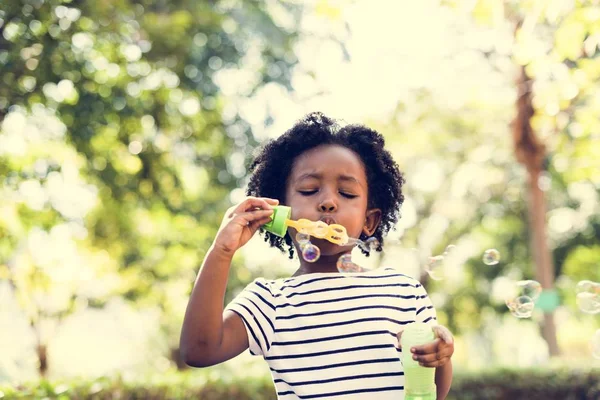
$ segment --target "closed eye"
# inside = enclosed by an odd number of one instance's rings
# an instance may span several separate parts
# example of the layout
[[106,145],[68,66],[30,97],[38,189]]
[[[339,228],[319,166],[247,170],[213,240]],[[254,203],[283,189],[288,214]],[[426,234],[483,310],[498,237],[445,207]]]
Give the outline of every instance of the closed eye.
[[303,196],[309,196],[314,194],[317,193],[317,190],[305,190],[303,191],[297,191]]
[[[297,191],[303,196],[310,196],[318,192],[317,188],[313,190],[305,190]],[[358,197],[357,195],[352,194],[344,192],[339,192],[341,196],[346,197],[344,198],[352,199]]]

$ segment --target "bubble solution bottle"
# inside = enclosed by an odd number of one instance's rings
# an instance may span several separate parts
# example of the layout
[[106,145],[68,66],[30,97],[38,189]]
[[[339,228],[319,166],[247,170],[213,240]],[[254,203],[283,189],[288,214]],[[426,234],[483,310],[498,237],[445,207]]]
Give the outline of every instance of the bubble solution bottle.
[[412,323],[404,328],[401,338],[402,354],[402,358],[404,370],[405,383],[404,387],[405,391],[405,400],[436,400],[435,368],[429,368],[420,366],[417,361],[413,360],[410,349],[414,346],[425,344],[434,340],[434,334],[431,326],[423,323]]

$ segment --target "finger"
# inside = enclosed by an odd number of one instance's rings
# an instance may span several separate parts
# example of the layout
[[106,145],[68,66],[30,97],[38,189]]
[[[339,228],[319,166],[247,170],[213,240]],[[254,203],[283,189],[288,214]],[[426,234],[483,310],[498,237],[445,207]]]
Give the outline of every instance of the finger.
[[239,214],[238,215],[238,216],[250,223],[251,223],[260,219],[264,219],[266,218],[270,219],[269,216],[273,215],[273,210],[271,209],[255,209]]
[[266,197],[262,199],[266,200],[265,201],[271,205],[275,205],[279,204],[279,200],[278,199],[268,198]]
[[433,353],[437,352],[441,339],[437,338],[431,342],[421,345],[412,347],[411,352],[415,354],[424,354]]
[[251,222],[249,225],[249,226],[252,230],[256,230],[261,226],[271,221],[271,218],[267,217],[266,218],[262,218]]
[[449,358],[448,357],[444,357],[444,358],[430,362],[419,362],[419,365],[425,367],[432,368],[436,368],[445,365],[449,360]]
[[400,349],[402,349],[401,340],[403,332],[403,329],[402,329],[397,333],[398,347]]
[[413,354],[412,359],[420,363],[429,363],[437,361],[442,358],[440,354],[441,353],[429,353],[431,354],[419,355]]
[[274,210],[262,210],[253,210],[237,214],[234,214],[232,220],[240,225],[246,226],[249,225],[255,221],[261,219],[266,218],[272,214]]
[[444,358],[448,358],[452,355],[452,351],[451,350],[450,352],[448,348],[446,348],[437,352],[421,355],[413,354],[412,356],[413,360],[420,362],[427,363],[435,362]]
[[437,325],[433,327],[433,329],[435,336],[441,339],[446,343],[450,344],[453,343],[453,336],[451,332],[445,327],[441,325]]
[[256,209],[254,208],[265,209],[273,209],[273,206],[270,201],[269,201],[265,198],[256,198],[249,202],[250,203],[247,209],[245,210]]
[[253,197],[249,197],[236,206],[229,214],[228,217],[231,218],[242,213],[257,209],[267,210],[268,209],[272,209],[272,206],[268,202],[263,199]]

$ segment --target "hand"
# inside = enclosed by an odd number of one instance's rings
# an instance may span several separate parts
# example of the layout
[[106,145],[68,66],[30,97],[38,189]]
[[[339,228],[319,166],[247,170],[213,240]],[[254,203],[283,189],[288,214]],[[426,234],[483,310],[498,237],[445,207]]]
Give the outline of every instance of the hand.
[[278,199],[248,197],[243,201],[227,210],[224,217],[216,237],[213,246],[217,249],[229,253],[233,253],[248,242],[248,241],[262,225],[268,223],[273,212],[273,206],[279,203]]
[[[436,340],[419,346],[413,346],[410,350],[413,355],[413,359],[419,362],[419,365],[433,368],[445,365],[450,359],[454,351],[454,346],[453,337],[450,331],[442,325],[432,326]],[[397,334],[399,345],[401,347],[401,338],[403,331],[401,331]]]

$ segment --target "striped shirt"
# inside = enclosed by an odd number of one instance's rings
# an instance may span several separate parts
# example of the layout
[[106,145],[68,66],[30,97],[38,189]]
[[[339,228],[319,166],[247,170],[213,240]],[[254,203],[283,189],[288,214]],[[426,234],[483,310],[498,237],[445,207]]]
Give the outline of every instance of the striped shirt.
[[435,310],[422,285],[416,280],[388,267],[362,273],[337,274],[333,273],[314,273],[286,279],[268,280],[260,278],[248,285],[225,309],[238,314],[244,322],[248,336],[250,354],[262,356],[268,362],[279,399],[355,399],[402,400],[404,396],[404,374],[396,334],[405,325],[414,322],[437,324]]

